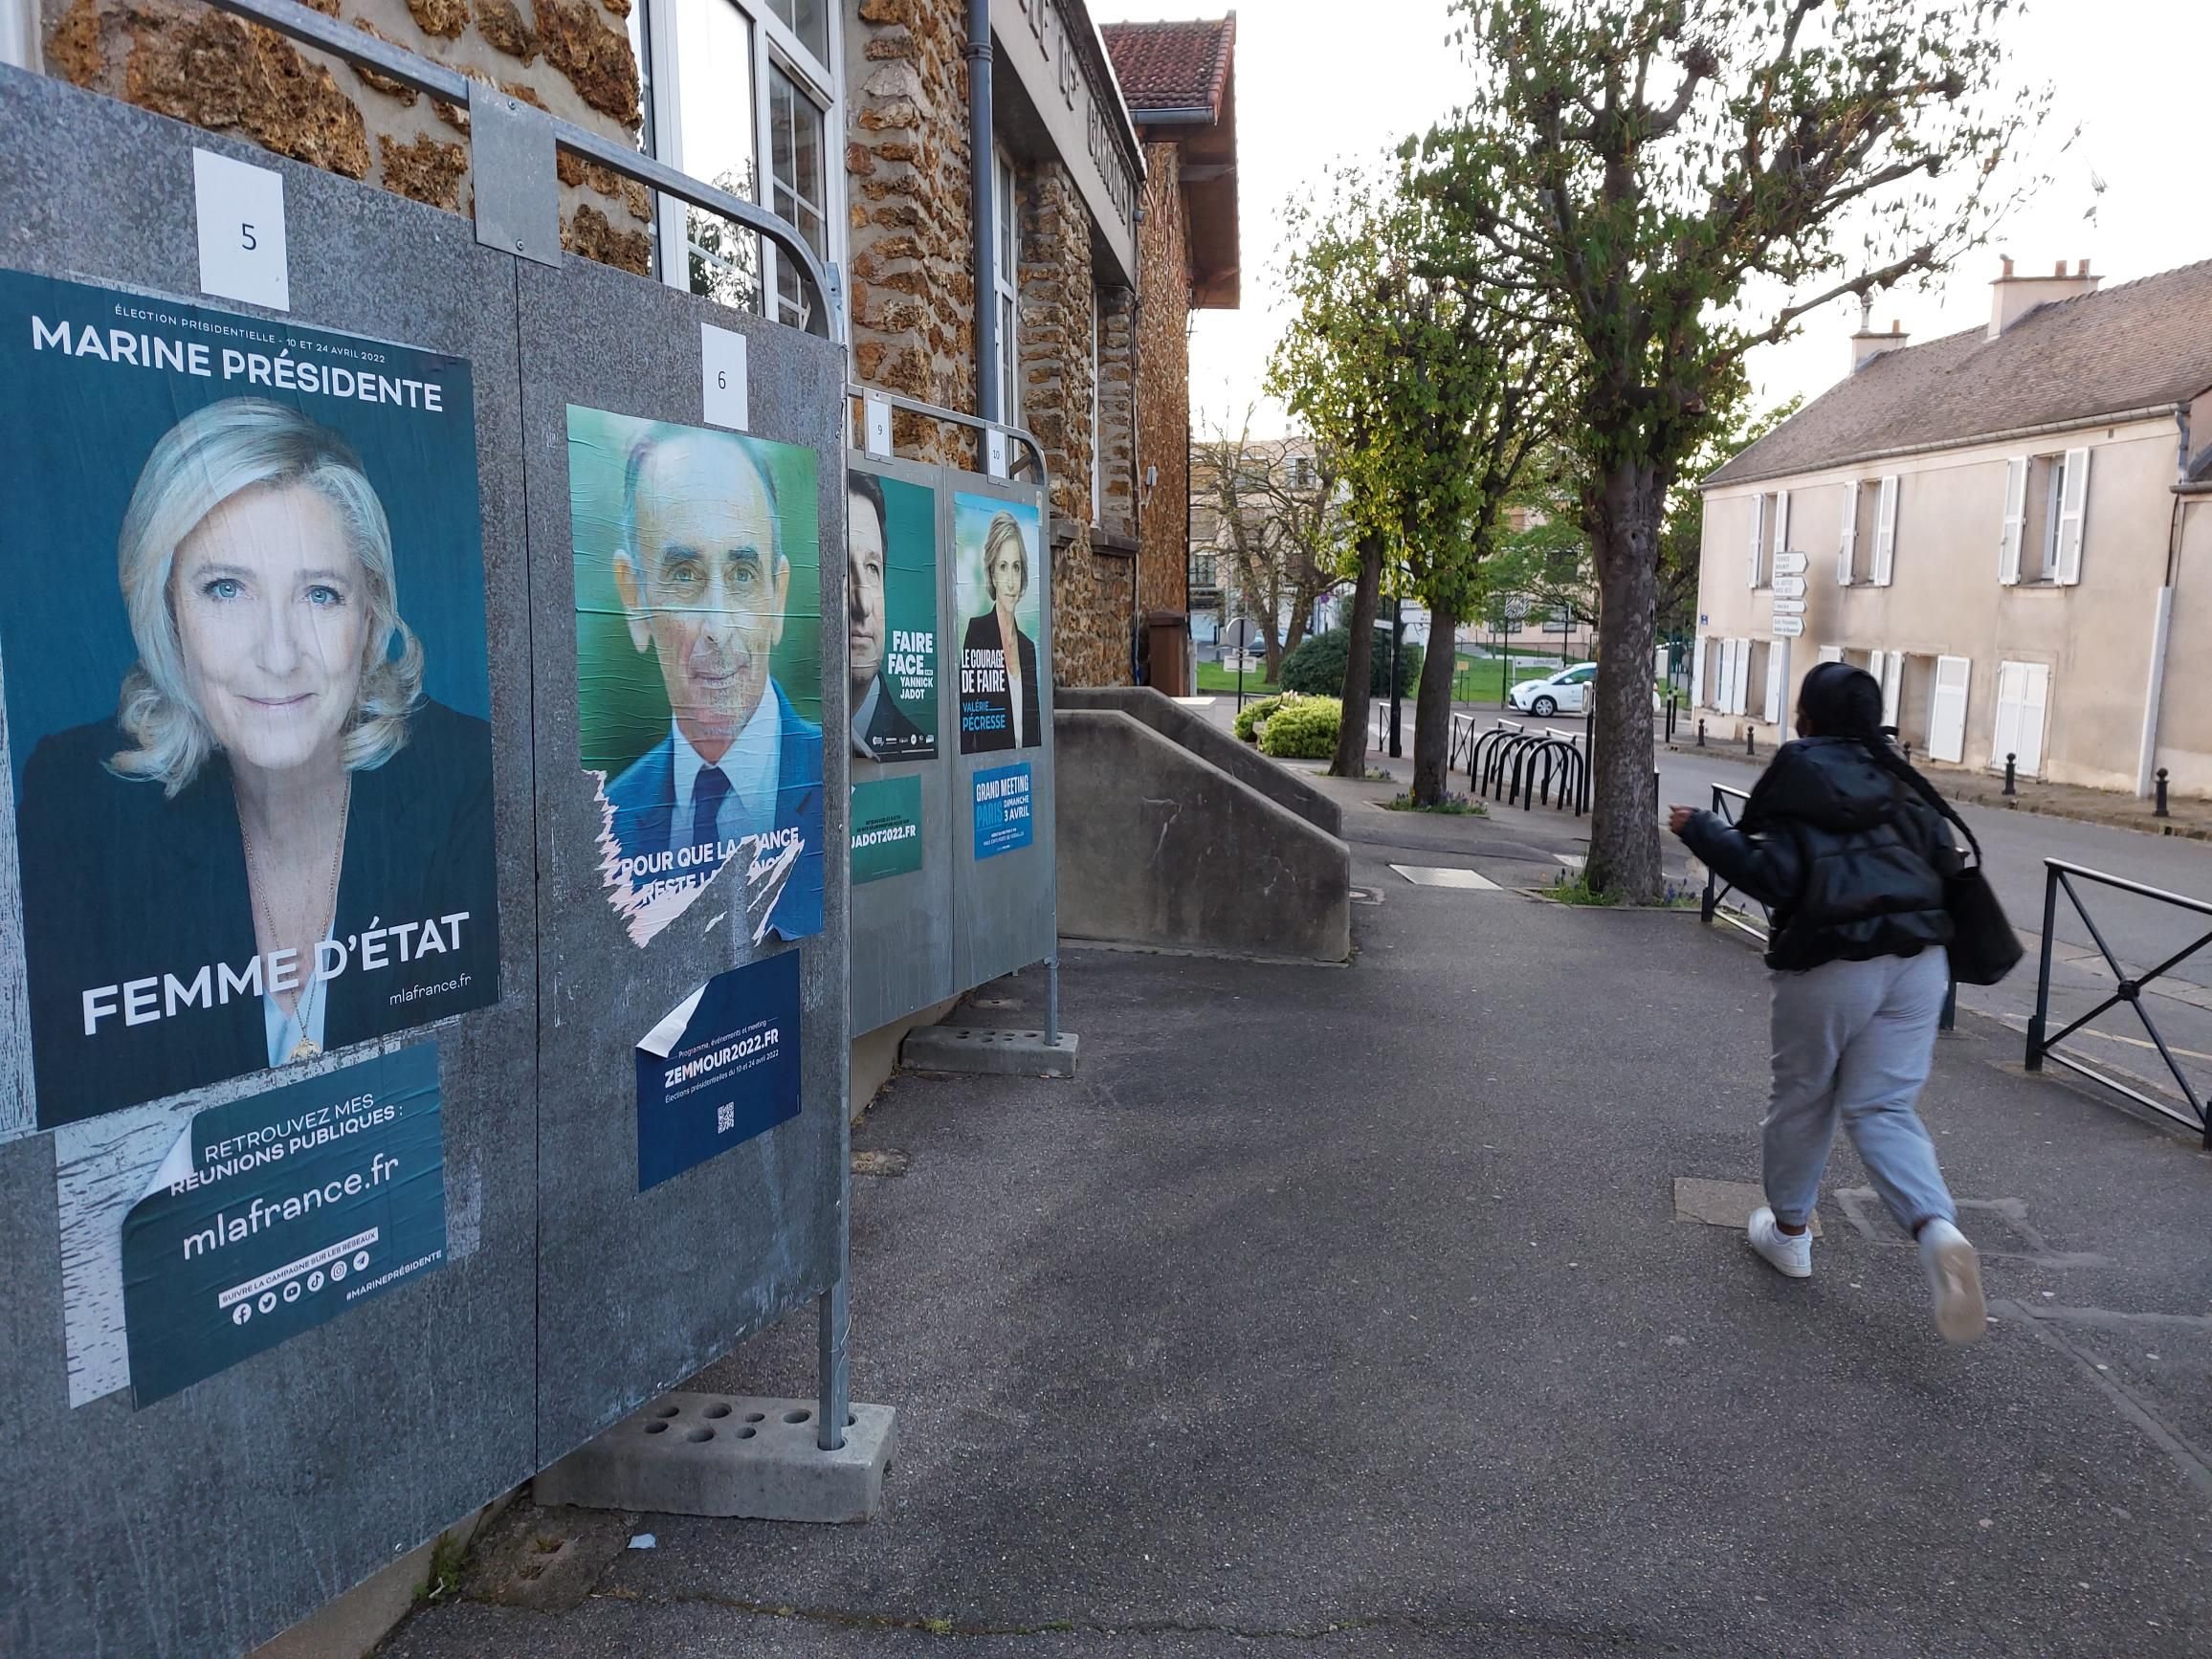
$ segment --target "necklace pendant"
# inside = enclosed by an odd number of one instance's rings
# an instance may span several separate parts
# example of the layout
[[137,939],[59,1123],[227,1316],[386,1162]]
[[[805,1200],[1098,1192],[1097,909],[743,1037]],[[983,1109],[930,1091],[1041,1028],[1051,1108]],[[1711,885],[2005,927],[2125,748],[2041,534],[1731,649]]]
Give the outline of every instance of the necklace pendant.
[[296,1061],[319,1057],[322,1051],[320,1046],[311,1038],[303,1034],[288,1057],[292,1061]]

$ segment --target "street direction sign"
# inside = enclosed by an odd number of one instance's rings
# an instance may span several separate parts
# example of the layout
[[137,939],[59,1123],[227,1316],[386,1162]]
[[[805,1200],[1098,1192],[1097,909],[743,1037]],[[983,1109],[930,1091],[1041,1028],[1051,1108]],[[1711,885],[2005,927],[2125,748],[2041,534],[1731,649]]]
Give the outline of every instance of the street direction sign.
[[1773,636],[1780,638],[1797,637],[1803,634],[1804,625],[1803,617],[1786,615],[1774,618],[1771,626]]
[[1778,575],[1772,583],[1772,590],[1778,597],[1794,599],[1803,597],[1806,591],[1806,583],[1804,577],[1798,575]]
[[1772,602],[1772,613],[1777,616],[1801,616],[1804,614],[1807,603],[1802,598],[1777,598]]
[[1779,552],[1773,556],[1774,574],[1778,576],[1803,576],[1807,568],[1807,556],[1801,552]]

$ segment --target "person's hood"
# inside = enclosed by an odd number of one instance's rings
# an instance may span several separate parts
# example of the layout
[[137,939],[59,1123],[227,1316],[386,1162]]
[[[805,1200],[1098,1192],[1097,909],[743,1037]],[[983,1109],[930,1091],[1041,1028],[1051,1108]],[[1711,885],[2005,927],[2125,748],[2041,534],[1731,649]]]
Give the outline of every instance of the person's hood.
[[1743,816],[1750,827],[1769,818],[1792,818],[1830,831],[1847,832],[1888,822],[1899,808],[1898,781],[1872,759],[1861,743],[1848,740],[1815,739],[1799,740],[1783,746],[1758,785]]

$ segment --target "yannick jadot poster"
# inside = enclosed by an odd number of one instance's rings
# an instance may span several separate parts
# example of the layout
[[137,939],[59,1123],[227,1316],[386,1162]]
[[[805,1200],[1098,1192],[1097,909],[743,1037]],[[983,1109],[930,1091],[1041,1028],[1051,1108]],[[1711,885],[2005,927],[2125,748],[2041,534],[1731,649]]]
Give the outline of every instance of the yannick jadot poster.
[[445,1259],[446,1236],[438,1059],[435,1043],[424,1043],[198,1113],[123,1222],[122,1247],[130,1378],[137,1406],[145,1406],[434,1270]]

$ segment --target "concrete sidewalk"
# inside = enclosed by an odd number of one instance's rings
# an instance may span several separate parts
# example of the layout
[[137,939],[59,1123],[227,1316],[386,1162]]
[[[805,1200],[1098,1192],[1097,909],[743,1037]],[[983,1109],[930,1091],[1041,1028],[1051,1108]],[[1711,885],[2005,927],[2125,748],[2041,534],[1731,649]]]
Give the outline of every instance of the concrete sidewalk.
[[[907,1174],[854,1183],[854,1396],[898,1406],[902,1453],[879,1521],[848,1529],[518,1511],[510,1524],[589,1556],[552,1612],[500,1604],[488,1567],[392,1637],[390,1655],[984,1655],[2178,1654],[2212,1648],[2212,1157],[2064,1082],[2020,1075],[2012,1039],[1978,1025],[1943,1042],[1926,1109],[1999,1308],[1986,1343],[1950,1351],[1935,1338],[1911,1246],[1858,1196],[1866,1178],[1846,1149],[1832,1164],[1812,1281],[1784,1282],[1751,1257],[1736,1229],[1676,1220],[1676,1178],[1753,1182],[1765,1051],[1764,975],[1754,954],[1680,914],[1571,911],[1512,895],[1414,889],[1359,847],[1360,958],[1338,971],[1110,952],[1069,953],[1065,1018],[1085,1039],[1082,1080],[900,1078],[856,1135],[861,1148],[910,1154]],[[700,1383],[766,1395],[809,1391],[811,1328],[796,1322],[743,1346]],[[634,1529],[658,1536],[651,1553],[620,1548]]]

